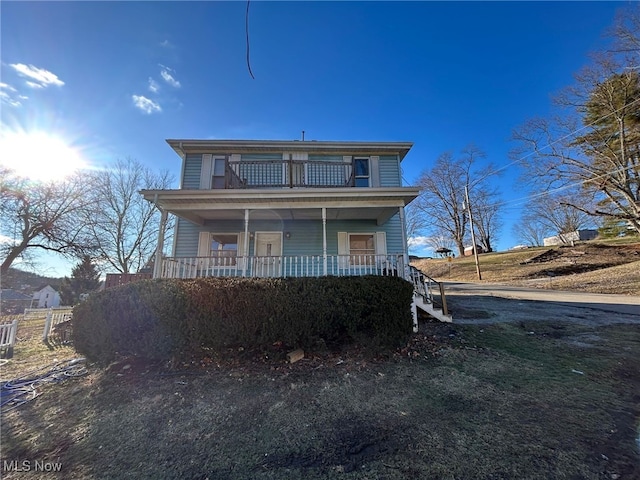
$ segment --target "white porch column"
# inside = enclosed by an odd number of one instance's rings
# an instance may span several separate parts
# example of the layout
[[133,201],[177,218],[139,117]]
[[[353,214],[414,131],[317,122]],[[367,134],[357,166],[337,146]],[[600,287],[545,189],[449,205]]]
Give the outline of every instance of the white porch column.
[[323,234],[323,273],[325,276],[328,275],[327,254],[327,246],[326,223],[326,207],[322,207],[322,212]]
[[248,260],[249,246],[249,209],[245,209],[244,222],[244,238],[243,255],[243,259],[242,276],[246,278]]
[[408,242],[406,231],[404,208],[402,205],[399,209],[399,217],[401,224],[401,230],[403,241],[403,266],[403,278],[408,279],[410,278],[409,271]]
[[164,241],[166,224],[168,215],[166,210],[161,210],[161,216],[158,235],[157,246],[155,255],[154,266],[153,278],[160,278],[162,274],[162,254],[164,246]]

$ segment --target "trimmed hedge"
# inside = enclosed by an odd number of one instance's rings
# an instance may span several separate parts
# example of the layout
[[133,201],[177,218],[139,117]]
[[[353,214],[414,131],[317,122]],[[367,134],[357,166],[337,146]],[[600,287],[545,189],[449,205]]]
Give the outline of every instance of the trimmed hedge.
[[279,341],[289,346],[310,348],[321,339],[328,343],[346,337],[367,347],[379,349],[398,346],[407,340],[412,328],[411,305],[413,288],[410,283],[396,277],[366,276],[274,279],[208,278],[190,280],[150,280],[136,282],[94,294],[73,309],[73,336],[76,349],[90,359],[105,362],[112,360],[117,355],[137,355],[152,359],[167,359],[199,352],[203,349],[217,349],[229,346],[262,347]]

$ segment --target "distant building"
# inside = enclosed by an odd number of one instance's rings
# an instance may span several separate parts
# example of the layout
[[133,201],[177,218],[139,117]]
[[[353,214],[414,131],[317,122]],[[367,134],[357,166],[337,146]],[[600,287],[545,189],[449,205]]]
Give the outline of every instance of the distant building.
[[49,285],[47,285],[40,290],[34,293],[32,300],[33,300],[32,307],[35,308],[43,308],[56,307],[60,306],[60,296],[58,292],[52,287]]
[[[474,251],[473,246],[468,246],[464,248],[464,256],[470,256],[474,254]],[[476,245],[477,252],[478,254],[483,253],[484,253],[484,249],[480,245]]]
[[29,308],[32,300],[31,296],[9,289],[2,289],[0,292],[0,315],[9,315],[23,312],[25,308]]
[[555,236],[549,237],[543,239],[543,245],[546,246],[562,245],[569,244],[572,242],[581,241],[594,240],[598,235],[598,231],[591,229],[585,229],[566,233]]

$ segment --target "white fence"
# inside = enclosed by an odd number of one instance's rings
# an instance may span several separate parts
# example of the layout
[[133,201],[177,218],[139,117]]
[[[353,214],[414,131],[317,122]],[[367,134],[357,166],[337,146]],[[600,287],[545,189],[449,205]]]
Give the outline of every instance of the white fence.
[[0,324],[0,356],[4,356],[6,358],[11,358],[13,355],[13,348],[16,340],[16,336],[18,323],[18,319],[15,319],[11,322]]
[[44,318],[44,328],[42,338],[45,342],[53,332],[56,326],[61,323],[71,320],[72,316],[72,307],[51,307],[49,308],[28,308],[24,310],[23,320],[32,320]]
[[52,334],[56,326],[64,322],[70,321],[72,317],[72,311],[68,309],[65,311],[57,311],[55,312],[51,309],[47,312],[43,334],[43,341],[47,341],[48,337]]

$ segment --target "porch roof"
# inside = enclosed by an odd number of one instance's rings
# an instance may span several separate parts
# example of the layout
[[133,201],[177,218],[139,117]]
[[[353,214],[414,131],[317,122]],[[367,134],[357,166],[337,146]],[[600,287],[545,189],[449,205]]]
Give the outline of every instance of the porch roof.
[[201,225],[207,220],[243,219],[245,208],[250,210],[252,219],[273,218],[274,213],[283,220],[314,220],[322,218],[322,208],[326,208],[328,220],[363,219],[376,220],[379,225],[383,224],[398,212],[398,208],[405,206],[415,199],[419,193],[419,187],[397,187],[357,188],[348,187],[342,188],[287,189],[215,190],[144,190],[140,192],[146,200],[154,203],[163,210]]

